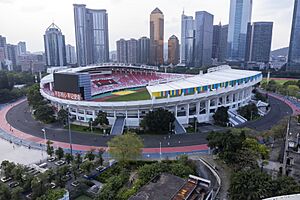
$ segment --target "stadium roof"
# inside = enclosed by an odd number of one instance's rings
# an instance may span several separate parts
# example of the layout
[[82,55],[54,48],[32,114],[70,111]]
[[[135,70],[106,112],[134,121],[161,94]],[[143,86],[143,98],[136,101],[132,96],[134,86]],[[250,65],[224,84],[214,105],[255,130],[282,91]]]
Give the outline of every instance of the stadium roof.
[[166,83],[149,86],[147,86],[147,88],[150,93],[167,91],[184,89],[189,88],[193,88],[221,83],[227,82],[229,81],[241,79],[253,76],[262,73],[257,71],[242,70],[232,69],[228,66],[223,66],[223,69],[221,68],[218,70],[209,73],[196,75],[194,76],[179,80]]

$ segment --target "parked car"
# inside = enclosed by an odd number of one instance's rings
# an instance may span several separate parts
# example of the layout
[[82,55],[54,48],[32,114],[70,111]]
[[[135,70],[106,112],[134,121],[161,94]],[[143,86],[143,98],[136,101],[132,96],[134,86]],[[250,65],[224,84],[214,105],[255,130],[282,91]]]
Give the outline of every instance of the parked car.
[[47,167],[47,163],[43,163],[38,166],[41,168],[46,168]]
[[75,181],[70,184],[74,187],[78,187],[80,183],[77,181]]
[[66,175],[62,177],[62,180],[66,182],[70,180],[71,180],[72,177],[70,175]]
[[56,164],[54,165],[61,166],[65,164],[65,161],[62,160],[60,160],[54,163]]
[[12,182],[7,185],[12,188],[19,186],[19,182],[15,181]]
[[56,188],[56,184],[53,182],[50,183],[50,188],[52,189]]
[[2,177],[1,180],[4,184],[5,183],[13,179],[10,177]]
[[102,171],[100,170],[104,169],[104,166],[99,166],[95,169],[98,171]]
[[46,160],[49,162],[53,162],[57,159],[54,157],[50,157]]

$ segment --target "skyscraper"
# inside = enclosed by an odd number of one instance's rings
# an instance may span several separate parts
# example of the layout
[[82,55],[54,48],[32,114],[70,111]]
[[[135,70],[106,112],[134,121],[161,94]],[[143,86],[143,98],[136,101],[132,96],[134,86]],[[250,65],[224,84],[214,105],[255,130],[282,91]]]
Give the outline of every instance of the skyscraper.
[[178,38],[174,35],[173,35],[169,38],[168,43],[168,63],[170,64],[177,65],[179,63],[180,59],[180,49],[179,42]]
[[197,11],[195,17],[195,40],[194,63],[195,67],[197,67],[208,66],[212,64],[212,58],[211,60],[212,52],[213,28],[213,20],[214,16],[211,14],[205,11]]
[[147,37],[141,37],[138,42],[139,44],[139,60],[140,64],[149,64],[150,58],[150,39]]
[[251,42],[250,49],[250,61],[261,62],[268,63],[270,60],[270,55],[272,39],[273,22],[254,22],[252,26]]
[[7,50],[6,37],[4,37],[0,35],[0,62],[4,61],[6,59],[7,55]]
[[128,40],[127,43],[127,62],[130,64],[138,64],[139,62],[138,57],[139,59],[139,53],[138,44],[138,40],[131,38],[133,39]]
[[186,16],[183,12],[181,19],[181,44],[180,57],[180,61],[181,63],[186,65],[187,66],[193,66],[194,58],[194,45],[195,33],[194,20],[192,16]]
[[218,25],[214,25],[213,28],[213,35],[212,52],[212,58],[215,59],[219,60],[220,48],[221,33],[221,29],[222,27],[221,23]]
[[65,38],[61,31],[61,29],[53,23],[46,29],[46,31],[44,37],[44,43],[46,58],[46,65],[49,66],[62,66],[66,65],[66,61],[65,42]]
[[151,12],[150,19],[150,64],[159,65],[163,64],[164,62],[163,52],[164,50],[164,16],[161,10],[157,8],[156,8]]
[[13,67],[12,71],[13,70],[16,69],[17,65],[17,61],[18,51],[17,45],[7,44],[7,59],[11,61],[12,63],[12,67]]
[[234,60],[244,60],[245,58],[246,43],[247,31],[248,23],[252,22],[251,21],[252,9],[252,0],[231,0],[230,3],[230,14],[229,18],[228,37],[228,58]]
[[84,66],[90,64],[101,63],[109,61],[109,50],[108,27],[108,18],[106,10],[102,9],[97,10],[93,9],[87,9],[85,4],[74,4],[74,13],[75,29],[76,45],[77,61],[80,66]]
[[127,48],[127,41],[123,39],[121,39],[116,42],[117,48],[117,62],[120,63],[128,63]]
[[227,46],[228,30],[228,25],[223,25],[221,28],[220,46],[219,58],[219,62],[224,62],[226,60],[227,54]]
[[293,18],[292,23],[292,27],[290,39],[289,50],[288,61],[287,70],[292,71],[300,71],[300,42],[299,44],[300,38],[300,2],[299,0],[295,0],[294,7]]
[[71,64],[72,65],[76,64],[76,56],[75,47],[69,44],[67,45],[66,46],[66,60],[67,64]]
[[26,43],[21,41],[20,42],[19,41],[17,45],[18,51],[18,55],[25,55],[26,53]]

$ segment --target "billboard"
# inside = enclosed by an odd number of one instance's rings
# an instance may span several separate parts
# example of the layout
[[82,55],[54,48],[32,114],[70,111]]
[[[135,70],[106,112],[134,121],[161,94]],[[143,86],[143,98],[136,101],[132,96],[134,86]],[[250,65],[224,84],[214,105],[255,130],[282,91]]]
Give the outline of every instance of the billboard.
[[78,74],[62,73],[54,73],[54,90],[60,92],[70,93],[75,94],[80,94],[79,80],[79,76]]

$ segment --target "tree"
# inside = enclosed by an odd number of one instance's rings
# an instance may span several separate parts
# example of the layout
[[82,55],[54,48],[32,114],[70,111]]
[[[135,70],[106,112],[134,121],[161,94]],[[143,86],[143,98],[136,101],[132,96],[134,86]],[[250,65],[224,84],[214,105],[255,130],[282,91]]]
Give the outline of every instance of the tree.
[[298,86],[296,85],[288,85],[287,88],[287,95],[292,96],[297,96],[297,95],[299,92],[300,91]]
[[64,151],[60,146],[55,152],[55,154],[59,160],[64,157]]
[[80,165],[80,169],[81,167],[85,172],[90,173],[91,170],[93,166],[93,163],[90,161],[86,161],[84,162]]
[[104,161],[103,157],[103,153],[106,151],[102,148],[98,149],[98,151],[97,156],[99,164],[102,166]]
[[64,156],[67,163],[70,164],[70,162],[72,162],[74,158],[72,154],[68,153],[67,152]]
[[22,197],[23,187],[22,189],[19,185],[18,187],[12,189],[11,194],[11,198],[14,200],[22,200],[23,198]]
[[93,161],[95,158],[94,149],[93,149],[89,151],[85,154],[85,158],[89,160],[89,161]]
[[4,162],[3,160],[1,164],[1,168],[3,171],[5,176],[8,177],[12,176],[12,172],[16,165],[12,162],[10,162],[6,160],[4,160]]
[[79,169],[79,165],[82,163],[82,159],[81,154],[77,153],[76,153],[74,161],[75,161],[75,165],[76,163]]
[[53,146],[51,146],[52,143],[49,139],[47,142],[47,150],[46,150],[48,155],[49,155],[51,158],[54,153],[54,149]]
[[44,99],[42,95],[41,95],[39,90],[40,90],[39,84],[35,84],[31,86],[27,91],[27,98],[29,105],[33,107],[35,109],[40,105],[45,104],[43,103],[43,99]]
[[173,124],[175,120],[175,117],[173,113],[168,111],[161,108],[158,109],[153,111],[151,111],[142,119],[141,125],[146,132],[154,134],[166,134],[170,132],[173,128]]
[[32,197],[33,199],[37,199],[36,198],[41,196],[42,195],[46,192],[46,188],[44,184],[45,183],[44,180],[38,177],[36,177],[31,181]]
[[257,118],[258,116],[259,118],[258,110],[257,106],[253,103],[250,104],[242,107],[241,106],[238,110],[238,114],[239,114],[248,120],[252,120]]
[[0,199],[6,200],[11,199],[11,194],[9,189],[7,185],[2,183],[1,181],[0,186]]
[[114,137],[108,142],[109,152],[111,156],[121,162],[125,162],[130,160],[134,160],[140,157],[141,155],[143,146],[144,146],[142,141],[140,137],[133,133],[126,133],[126,134]]
[[97,115],[94,121],[93,122],[93,126],[96,126],[100,125],[100,127],[104,127],[110,124],[109,123],[107,116],[107,113],[102,111],[99,111],[97,114]]
[[213,116],[213,118],[216,124],[222,126],[226,127],[229,122],[228,108],[221,106],[223,107],[219,107]]
[[55,118],[54,117],[54,111],[52,107],[46,104],[47,105],[39,105],[36,109],[34,113],[35,116],[37,120],[42,121],[44,123],[49,123],[53,122]]
[[19,165],[17,165],[12,169],[11,173],[13,177],[14,180],[21,182],[23,182],[22,175],[24,174],[24,170],[23,166],[22,166],[18,164]]
[[57,114],[57,120],[61,123],[65,125],[66,123],[67,125],[69,115],[68,111],[67,111],[64,109],[60,109]]

